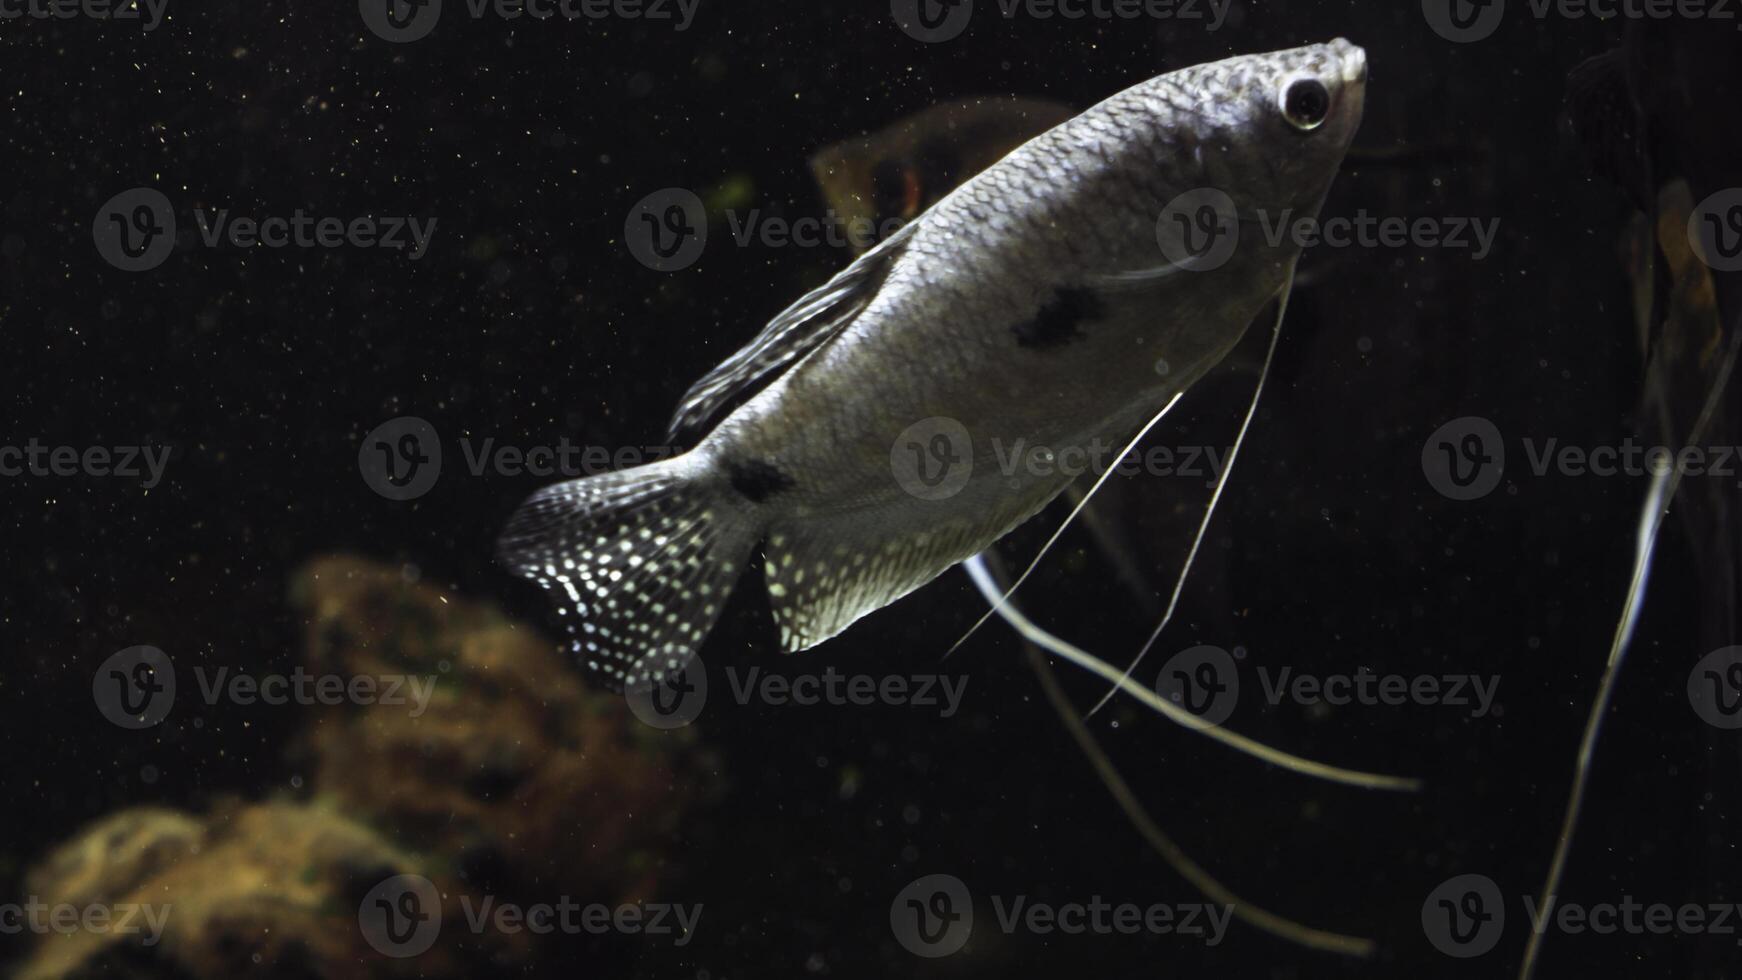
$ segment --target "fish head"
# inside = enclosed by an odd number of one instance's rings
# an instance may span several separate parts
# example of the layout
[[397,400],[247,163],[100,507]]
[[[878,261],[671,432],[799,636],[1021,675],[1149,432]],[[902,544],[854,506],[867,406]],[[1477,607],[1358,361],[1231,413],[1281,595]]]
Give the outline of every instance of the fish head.
[[1368,62],[1362,48],[1342,38],[1330,42],[1274,52],[1236,57],[1155,78],[1150,98],[1165,127],[1163,171],[1175,192],[1208,187],[1225,192],[1248,220],[1259,210],[1316,212],[1349,147],[1362,117]]

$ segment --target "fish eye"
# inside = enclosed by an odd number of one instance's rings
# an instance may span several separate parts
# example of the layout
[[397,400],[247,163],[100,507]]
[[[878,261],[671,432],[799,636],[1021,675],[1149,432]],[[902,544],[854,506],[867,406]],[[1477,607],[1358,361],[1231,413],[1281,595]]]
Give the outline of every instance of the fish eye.
[[1331,105],[1330,91],[1317,79],[1308,77],[1295,79],[1284,86],[1280,102],[1282,112],[1291,125],[1302,131],[1310,131],[1322,124],[1327,116]]

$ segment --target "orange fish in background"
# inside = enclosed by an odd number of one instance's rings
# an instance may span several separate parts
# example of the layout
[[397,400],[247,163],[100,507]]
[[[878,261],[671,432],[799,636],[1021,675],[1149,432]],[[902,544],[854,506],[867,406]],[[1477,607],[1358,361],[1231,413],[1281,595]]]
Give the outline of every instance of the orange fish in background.
[[856,234],[848,236],[856,251],[861,252],[1023,143],[1074,116],[1077,111],[1065,104],[1042,100],[1004,97],[985,97],[940,104],[904,118],[880,130],[831,145],[811,156],[810,167],[837,224],[844,229],[876,228],[875,239]]

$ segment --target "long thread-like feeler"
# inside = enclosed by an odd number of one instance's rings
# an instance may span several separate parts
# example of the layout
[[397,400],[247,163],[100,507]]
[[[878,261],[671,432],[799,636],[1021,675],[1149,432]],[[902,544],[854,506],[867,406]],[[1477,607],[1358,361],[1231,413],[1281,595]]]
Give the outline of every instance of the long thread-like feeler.
[[[1655,473],[1640,514],[1632,574],[1603,675],[1586,722],[1576,761],[1573,780],[1550,868],[1538,898],[1538,907],[1546,907],[1558,888],[1565,869],[1583,805],[1596,745],[1643,603],[1656,542],[1683,475],[1674,464],[1665,472]],[[1687,445],[1699,445],[1720,401],[1742,345],[1742,326],[1733,327],[1731,342],[1701,412],[1689,434]],[[1528,941],[1519,976],[1521,980],[1530,980],[1541,948],[1544,931],[1534,931]]]
[[1182,726],[1194,729],[1248,756],[1300,774],[1361,788],[1414,791],[1421,787],[1418,779],[1364,772],[1329,765],[1295,756],[1205,721],[1147,688],[1123,676],[1117,668],[1034,624],[1008,601],[1004,601],[985,566],[983,556],[976,556],[963,564],[988,601],[994,605],[998,615],[1026,639],[1081,668],[1115,683],[1118,688],[1148,707]]
[[[1308,926],[1270,911],[1240,897],[1190,857],[1148,814],[1064,695],[1045,660],[1038,643],[1025,643],[1028,661],[1049,702],[1119,806],[1143,838],[1182,877],[1213,903],[1226,907],[1235,918],[1262,931],[1304,947],[1353,956],[1370,957],[1375,944],[1370,939],[1337,933]],[[982,555],[974,557],[965,566],[984,596],[997,606],[1000,593]],[[1015,608],[1004,602],[1002,616],[1008,619]]]

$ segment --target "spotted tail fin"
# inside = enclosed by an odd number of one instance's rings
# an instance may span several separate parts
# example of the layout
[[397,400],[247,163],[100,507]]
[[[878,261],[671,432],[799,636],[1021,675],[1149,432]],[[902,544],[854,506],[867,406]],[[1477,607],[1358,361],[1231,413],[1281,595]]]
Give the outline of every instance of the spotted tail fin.
[[578,661],[616,688],[645,689],[686,666],[713,624],[760,533],[754,508],[691,454],[637,468],[570,481],[545,488],[526,501],[513,516],[497,545],[502,564],[557,595]]

